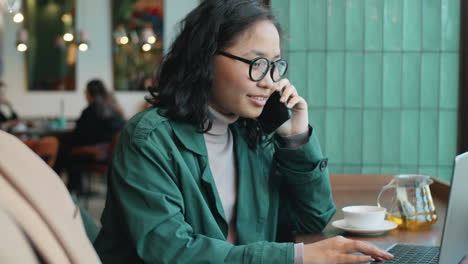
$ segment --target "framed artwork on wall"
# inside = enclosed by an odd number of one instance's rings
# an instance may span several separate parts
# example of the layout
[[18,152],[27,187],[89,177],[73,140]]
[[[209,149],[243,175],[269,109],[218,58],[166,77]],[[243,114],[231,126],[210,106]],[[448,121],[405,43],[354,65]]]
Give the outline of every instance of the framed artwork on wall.
[[163,54],[163,14],[164,0],[116,0],[112,2],[112,31],[113,45],[112,49],[113,65],[113,73],[115,88],[118,91],[144,91],[148,87],[156,83],[155,76],[161,62]]
[[[81,45],[80,40],[80,34],[75,33],[75,24],[76,0],[23,0],[23,5],[24,21],[22,27],[18,32],[17,42],[22,42],[27,48],[19,51],[25,54],[28,82],[28,90],[33,91],[71,91],[75,90],[76,62],[78,46]],[[44,67],[44,62],[47,62],[47,67]]]

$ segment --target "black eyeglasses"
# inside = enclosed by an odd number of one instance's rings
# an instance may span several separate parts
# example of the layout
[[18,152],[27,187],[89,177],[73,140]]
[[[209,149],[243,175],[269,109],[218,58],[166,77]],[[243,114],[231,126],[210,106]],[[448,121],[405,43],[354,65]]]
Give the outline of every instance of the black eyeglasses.
[[288,63],[286,60],[282,59],[272,62],[264,57],[260,57],[250,60],[236,56],[232,54],[221,51],[218,51],[217,54],[221,55],[249,64],[249,75],[252,80],[257,82],[262,80],[270,69],[270,74],[273,81],[277,82],[282,79],[286,72],[288,67]]

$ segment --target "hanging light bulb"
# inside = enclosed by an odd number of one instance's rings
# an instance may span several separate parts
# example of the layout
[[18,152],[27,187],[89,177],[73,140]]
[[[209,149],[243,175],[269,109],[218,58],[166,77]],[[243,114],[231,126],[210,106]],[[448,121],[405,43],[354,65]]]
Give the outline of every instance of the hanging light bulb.
[[89,47],[88,44],[84,43],[80,43],[78,47],[79,50],[83,52],[86,52],[87,51]]
[[73,19],[72,15],[67,13],[66,13],[62,15],[61,19],[64,24],[71,24]]
[[143,30],[141,34],[143,40],[150,44],[154,44],[156,41],[156,37],[151,24],[148,24]]
[[24,29],[20,29],[17,33],[17,50],[20,52],[24,52],[28,50],[28,44],[27,46],[28,36],[28,32]]
[[124,25],[120,24],[119,24],[114,31],[113,36],[114,34],[114,38],[117,44],[121,45],[125,45],[129,43],[129,38],[127,35]]
[[73,34],[68,32],[69,33],[65,33],[63,36],[63,38],[66,42],[70,42],[73,41],[74,37],[74,36]]
[[13,18],[13,21],[16,23],[22,23],[24,21],[24,17],[22,13],[16,13]]
[[147,42],[150,44],[154,44],[156,41],[156,37],[154,36],[150,36],[149,38],[148,36]]
[[147,52],[151,50],[152,48],[150,44],[146,43],[142,45],[142,50],[145,52]]
[[89,49],[88,40],[89,40],[87,32],[83,31],[80,31],[79,35],[79,39],[80,39],[78,44],[78,48],[81,52],[85,52]]
[[7,9],[10,14],[13,13],[13,9],[15,2],[15,0],[7,0],[5,1],[7,5]]
[[129,40],[130,39],[126,36],[122,36],[124,37],[119,38],[118,43],[124,45],[128,44]]
[[28,46],[24,43],[18,43],[17,46],[17,51],[22,52],[26,52],[28,50]]

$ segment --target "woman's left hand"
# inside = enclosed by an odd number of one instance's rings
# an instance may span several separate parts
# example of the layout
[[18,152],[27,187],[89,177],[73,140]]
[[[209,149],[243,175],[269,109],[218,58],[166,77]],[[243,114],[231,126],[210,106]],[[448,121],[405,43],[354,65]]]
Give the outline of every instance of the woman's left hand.
[[308,131],[308,127],[309,123],[308,118],[308,107],[307,103],[304,98],[298,95],[297,89],[290,83],[288,79],[281,79],[277,84],[277,91],[281,91],[282,95],[280,99],[281,102],[286,103],[288,108],[292,111],[292,118],[279,127],[276,131],[280,136],[290,136],[300,134]]

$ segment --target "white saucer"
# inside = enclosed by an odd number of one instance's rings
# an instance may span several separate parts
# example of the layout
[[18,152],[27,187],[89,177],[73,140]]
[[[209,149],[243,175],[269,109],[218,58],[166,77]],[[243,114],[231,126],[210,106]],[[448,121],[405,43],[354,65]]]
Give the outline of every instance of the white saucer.
[[337,220],[333,222],[332,221],[332,226],[350,233],[353,233],[363,235],[374,235],[378,234],[394,229],[398,226],[396,223],[386,220],[384,220],[384,222],[382,226],[374,228],[356,228],[348,226],[345,224],[344,219],[340,219],[342,220]]

